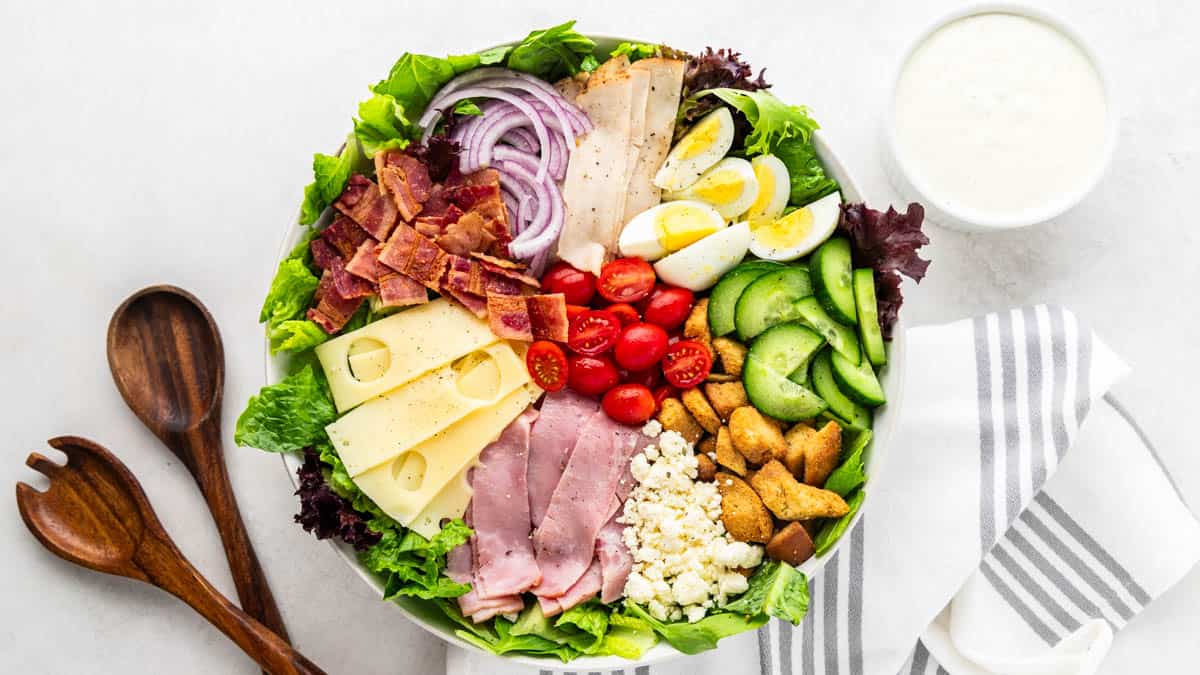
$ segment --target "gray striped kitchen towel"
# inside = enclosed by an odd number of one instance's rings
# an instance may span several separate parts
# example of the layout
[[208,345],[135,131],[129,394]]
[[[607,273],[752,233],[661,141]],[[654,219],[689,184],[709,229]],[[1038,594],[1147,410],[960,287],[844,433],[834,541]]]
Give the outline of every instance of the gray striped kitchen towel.
[[[1117,630],[1200,561],[1200,525],[1184,505],[1143,434],[1107,392],[1127,367],[1069,311],[1041,304],[948,324],[910,329],[902,414],[895,434],[879,451],[864,517],[810,585],[810,613],[798,627],[774,620],[756,633],[726,639],[715,652],[634,668],[601,671],[608,675],[730,675],[738,672],[771,675],[989,675],[994,674],[1085,675],[1096,671]],[[446,664],[450,675],[530,675],[538,670],[450,647]],[[581,675],[600,670],[567,666]]]

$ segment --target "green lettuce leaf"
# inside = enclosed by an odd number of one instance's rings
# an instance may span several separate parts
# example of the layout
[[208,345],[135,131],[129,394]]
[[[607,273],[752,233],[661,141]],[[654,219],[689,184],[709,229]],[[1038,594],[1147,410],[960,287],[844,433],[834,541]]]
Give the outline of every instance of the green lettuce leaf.
[[825,484],[824,488],[834,492],[844,498],[866,481],[864,457],[864,452],[872,437],[872,432],[868,430],[861,430],[847,449],[847,453],[844,460],[830,475]]
[[336,419],[337,413],[323,376],[310,364],[276,384],[265,387],[249,400],[246,408],[237,420],[234,439],[239,446],[248,446],[271,452],[289,452],[313,445],[325,438],[324,427]]
[[516,652],[532,655],[551,655],[556,656],[565,663],[577,657],[581,653],[569,646],[544,637],[540,633],[520,630],[521,619],[515,624],[501,617],[490,623],[476,624],[462,615],[455,603],[442,600],[439,605],[445,615],[461,627],[455,634],[462,639],[480,648],[499,655]]
[[362,166],[362,155],[354,136],[350,135],[344,149],[339,156],[331,156],[318,153],[314,155],[313,162],[314,181],[305,188],[301,209],[300,224],[310,225],[316,222],[324,210],[340,196],[350,175]]
[[296,352],[308,350],[326,341],[330,336],[313,321],[305,319],[297,319],[284,321],[268,331],[271,353],[275,354],[279,352]]
[[610,58],[612,58],[624,55],[632,62],[642,59],[655,57],[660,55],[662,46],[653,44],[622,42],[615,47],[610,54]]
[[378,544],[359,554],[359,561],[371,571],[386,577],[384,599],[390,600],[400,596],[412,596],[425,599],[458,597],[471,589],[468,585],[458,583],[442,575],[446,553],[465,542],[473,533],[462,520],[454,520],[446,525],[431,539],[426,539],[416,532],[397,527],[377,527],[377,520],[373,519],[369,524],[370,529],[383,532]]
[[405,108],[392,96],[378,93],[369,99],[360,103],[358,109],[358,118],[354,120],[354,133],[367,157],[373,157],[379,152],[390,149],[401,149],[407,146],[411,138],[420,134],[405,115]]
[[553,27],[532,32],[508,53],[506,66],[512,69],[528,73],[548,81],[553,81],[569,75],[574,75],[596,65],[593,53],[596,44],[590,39],[574,30],[574,20]]
[[457,74],[473,68],[479,65],[479,55],[470,55],[446,59],[424,55],[405,53],[397,61],[391,69],[387,78],[377,83],[371,90],[376,94],[389,96],[415,119],[423,113],[429,102],[440,88]]
[[695,99],[710,94],[717,97],[743,114],[752,126],[752,131],[746,136],[744,150],[747,156],[773,153],[780,143],[789,139],[799,139],[805,143],[809,143],[813,131],[819,126],[810,116],[807,107],[786,104],[767,90],[748,91],[729,88],[708,89],[695,95]]
[[464,99],[455,104],[453,111],[456,115],[479,116],[483,115],[482,111],[476,103],[469,99]]
[[657,643],[658,639],[652,627],[644,620],[613,612],[609,617],[609,629],[595,654],[600,655],[612,655],[633,660],[641,658],[643,654]]
[[749,581],[749,588],[734,602],[724,607],[727,611],[747,615],[769,615],[788,621],[794,625],[799,625],[807,612],[809,600],[807,580],[806,576],[788,564],[778,561],[770,561],[761,565]]
[[818,534],[814,541],[816,555],[820,556],[830,550],[846,531],[855,515],[860,508],[865,498],[865,491],[860,490],[848,499],[849,512],[838,519],[827,522]]
[[301,258],[288,258],[281,262],[260,311],[259,321],[267,324],[268,330],[275,328],[284,322],[302,317],[308,308],[318,284],[318,279]]
[[626,614],[645,621],[661,638],[683,653],[691,655],[715,648],[720,639],[760,627],[770,620],[765,613],[751,616],[727,612],[712,614],[695,623],[680,622],[670,623],[661,622],[653,617],[644,609],[634,603],[628,601],[624,604]]
[[803,206],[840,189],[839,183],[827,175],[817,155],[816,150],[811,141],[804,141],[798,138],[790,138],[779,143],[772,152],[784,163],[788,170],[790,185],[789,203],[799,206]]
[[573,628],[578,631],[566,638],[566,643],[586,654],[594,653],[601,645],[603,639],[609,628],[609,608],[596,602],[587,602],[564,612],[555,623],[556,628]]

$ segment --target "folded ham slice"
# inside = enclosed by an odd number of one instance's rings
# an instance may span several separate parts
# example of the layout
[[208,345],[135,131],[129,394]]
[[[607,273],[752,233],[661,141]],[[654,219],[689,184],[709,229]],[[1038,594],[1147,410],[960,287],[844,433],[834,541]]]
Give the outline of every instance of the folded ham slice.
[[602,584],[600,590],[601,602],[611,603],[623,596],[625,583],[632,569],[633,559],[623,539],[624,525],[616,522],[617,516],[613,516],[601,530],[596,541],[596,553],[600,568]]
[[531,529],[526,478],[531,426],[539,413],[531,408],[513,421],[497,439],[483,450],[480,456],[480,466],[474,469],[470,480],[473,489],[472,516],[475,533],[474,549],[477,562],[474,585],[482,597],[489,598],[519,594],[536,585],[542,579],[530,539]]
[[[474,623],[480,623],[499,614],[520,611],[523,607],[523,600],[519,595],[503,596],[495,598],[483,598],[476,587],[472,589],[457,599],[460,609],[464,616],[471,617]],[[447,553],[446,575],[455,582],[465,584],[474,584],[474,572],[475,560],[473,543],[477,540],[473,535],[468,541]],[[471,526],[471,504],[468,504],[464,520]]]
[[600,560],[592,560],[583,575],[564,593],[560,596],[552,598],[537,597],[544,616],[550,617],[569,610],[596,596],[602,590],[602,572]]
[[596,413],[599,407],[595,400],[565,389],[558,392],[547,393],[543,401],[538,419],[534,425],[530,440],[529,464],[527,474],[530,514],[533,527],[538,527],[544,518],[554,492],[565,469],[580,429],[589,418]]

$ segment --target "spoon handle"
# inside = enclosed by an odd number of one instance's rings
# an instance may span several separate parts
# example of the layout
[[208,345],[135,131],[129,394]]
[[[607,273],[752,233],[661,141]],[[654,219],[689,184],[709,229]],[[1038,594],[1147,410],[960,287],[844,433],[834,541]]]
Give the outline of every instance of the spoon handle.
[[191,456],[205,459],[196,462],[192,472],[205,499],[217,527],[242,609],[287,641],[288,635],[281,614],[274,599],[265,575],[251,543],[232,488],[221,448],[220,428],[214,423],[205,423],[181,440],[191,446]]
[[232,603],[211,585],[186,559],[172,543],[147,532],[135,555],[135,561],[151,583],[183,600],[236,643],[270,675],[326,675],[322,669],[291,647],[287,641]]

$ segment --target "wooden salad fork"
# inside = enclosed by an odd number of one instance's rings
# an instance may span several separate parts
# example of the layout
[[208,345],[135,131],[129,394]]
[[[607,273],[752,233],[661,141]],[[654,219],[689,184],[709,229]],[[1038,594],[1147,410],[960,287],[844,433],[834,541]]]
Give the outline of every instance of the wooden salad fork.
[[325,672],[291,647],[285,640],[225,598],[185,558],[164,529],[136,478],[124,464],[102,446],[83,438],[68,436],[49,439],[49,445],[67,454],[68,462],[61,466],[36,451],[28,456],[26,464],[49,478],[49,488],[42,493],[22,481],[15,486],[20,515],[31,532],[47,549],[65,560],[97,571],[139,580],[158,587],[183,600],[236,643],[267,672],[276,675],[316,675]]

